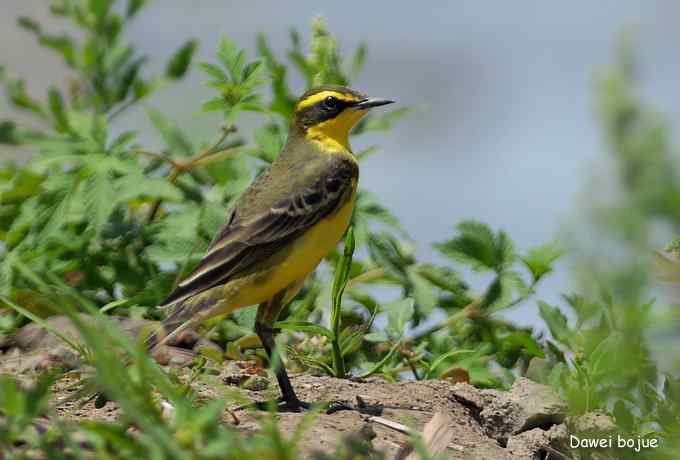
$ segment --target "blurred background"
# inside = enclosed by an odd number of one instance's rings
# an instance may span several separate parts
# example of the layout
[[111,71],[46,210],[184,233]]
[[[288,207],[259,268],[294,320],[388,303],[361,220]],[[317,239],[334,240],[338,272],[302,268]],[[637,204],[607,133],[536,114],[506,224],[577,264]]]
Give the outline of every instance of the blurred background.
[[[615,45],[623,27],[633,28],[640,97],[660,111],[671,125],[677,125],[680,109],[678,44],[680,40],[680,4],[672,1],[530,2],[443,2],[425,7],[415,2],[392,3],[343,1],[324,4],[308,1],[286,2],[203,0],[199,2],[164,0],[150,3],[127,33],[158,69],[184,40],[195,36],[200,42],[197,61],[212,60],[220,35],[225,34],[254,53],[256,32],[266,32],[275,51],[282,52],[288,47],[290,25],[306,32],[313,16],[324,15],[331,31],[339,36],[341,49],[352,50],[364,40],[370,46],[366,67],[357,80],[356,88],[370,95],[393,98],[403,105],[424,107],[388,133],[368,134],[355,141],[355,151],[378,142],[382,150],[363,164],[362,183],[396,214],[417,245],[419,255],[425,260],[438,258],[429,243],[449,236],[456,221],[473,218],[507,231],[521,249],[559,238],[564,246],[578,248],[584,241],[599,245],[587,224],[589,207],[595,197],[608,193],[607,180],[614,172],[602,124],[597,117],[597,77],[615,58]],[[0,16],[0,39],[3,65],[28,78],[31,93],[44,94],[48,84],[68,76],[64,65],[15,24],[17,16],[31,16],[54,32],[65,26],[50,16],[42,0],[3,0]],[[154,95],[144,105],[160,109],[198,139],[211,138],[218,128],[221,116],[201,113],[201,103],[209,97],[204,75],[194,69],[188,78]],[[546,280],[539,297],[554,302],[575,283],[569,266],[578,263],[578,249],[560,262],[560,269]],[[115,120],[114,130],[140,129],[142,143],[152,149],[162,145],[142,108],[138,107]],[[506,314],[521,324],[536,325],[538,316],[534,302]],[[662,226],[648,236],[648,248],[661,248],[671,238],[673,227]],[[6,147],[0,147],[2,160],[10,156]],[[9,109],[0,105],[0,118],[5,118]]]

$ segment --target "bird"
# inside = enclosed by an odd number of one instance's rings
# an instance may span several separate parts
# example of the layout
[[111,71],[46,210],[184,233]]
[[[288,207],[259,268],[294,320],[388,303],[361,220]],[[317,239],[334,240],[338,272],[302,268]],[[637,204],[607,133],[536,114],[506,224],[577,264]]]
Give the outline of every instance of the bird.
[[336,246],[349,226],[356,198],[359,175],[359,166],[349,143],[349,132],[371,108],[392,104],[393,100],[368,97],[348,87],[336,85],[322,85],[306,91],[295,104],[286,143],[270,167],[258,176],[236,201],[227,214],[226,220],[195,269],[185,277],[158,307],[172,311],[146,340],[147,349],[152,350],[186,328],[195,326],[209,318],[230,313],[237,309],[257,304],[255,330],[273,367],[281,393],[277,409],[281,411],[300,411],[310,406],[297,397],[276,348],[274,324],[280,312],[302,288],[307,277]]

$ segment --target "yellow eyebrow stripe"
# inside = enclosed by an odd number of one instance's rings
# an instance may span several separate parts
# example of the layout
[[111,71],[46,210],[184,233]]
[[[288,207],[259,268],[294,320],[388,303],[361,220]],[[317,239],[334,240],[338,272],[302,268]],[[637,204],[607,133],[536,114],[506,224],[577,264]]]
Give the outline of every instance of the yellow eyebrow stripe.
[[336,97],[337,99],[348,102],[356,102],[360,100],[360,99],[356,97],[349,94],[342,93],[335,91],[329,90],[327,91],[323,91],[312,95],[299,102],[296,107],[296,109],[303,109],[319,102],[330,96]]

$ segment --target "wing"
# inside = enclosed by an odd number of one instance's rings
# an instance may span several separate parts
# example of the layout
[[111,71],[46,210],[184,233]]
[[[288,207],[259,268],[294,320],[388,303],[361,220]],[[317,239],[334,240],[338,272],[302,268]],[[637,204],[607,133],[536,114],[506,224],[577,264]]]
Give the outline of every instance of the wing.
[[212,243],[203,259],[192,273],[184,279],[159,307],[166,307],[191,297],[204,291],[238,277],[254,265],[266,259],[285,246],[305,231],[340,207],[351,194],[352,183],[356,176],[356,165],[345,161],[337,162],[324,174],[308,186],[300,188],[262,212],[243,218],[239,217],[238,205],[231,214],[225,226]]

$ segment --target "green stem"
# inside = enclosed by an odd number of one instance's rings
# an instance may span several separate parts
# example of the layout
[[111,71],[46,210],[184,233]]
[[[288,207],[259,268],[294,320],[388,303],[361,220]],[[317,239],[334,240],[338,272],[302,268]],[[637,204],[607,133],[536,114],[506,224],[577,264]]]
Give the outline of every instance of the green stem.
[[349,278],[355,244],[353,233],[351,226],[347,231],[344,243],[344,252],[336,268],[335,277],[332,290],[331,323],[332,339],[333,365],[336,377],[344,378],[346,374],[345,364],[340,345],[340,338],[342,297]]

